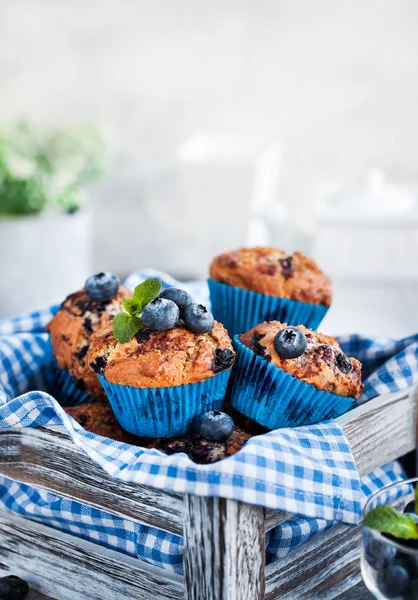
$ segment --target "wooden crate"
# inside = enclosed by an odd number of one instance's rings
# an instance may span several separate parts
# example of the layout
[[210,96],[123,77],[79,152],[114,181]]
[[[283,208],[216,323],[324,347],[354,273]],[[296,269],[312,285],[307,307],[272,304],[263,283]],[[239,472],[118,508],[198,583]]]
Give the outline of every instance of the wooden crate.
[[[291,514],[221,498],[209,498],[171,493],[113,479],[75,446],[67,436],[58,431],[41,428],[0,430],[0,474],[5,476],[138,522],[184,536],[184,578],[130,557],[22,518],[0,512],[0,575],[17,574],[28,580],[34,590],[59,599],[120,600],[170,600],[184,598],[193,600],[333,599],[360,581],[359,552],[360,527],[352,527],[341,524],[306,543],[284,559],[265,566],[265,533],[290,518]],[[417,448],[417,404],[415,391],[410,390],[379,397],[339,418],[351,446],[361,476],[378,467]]]

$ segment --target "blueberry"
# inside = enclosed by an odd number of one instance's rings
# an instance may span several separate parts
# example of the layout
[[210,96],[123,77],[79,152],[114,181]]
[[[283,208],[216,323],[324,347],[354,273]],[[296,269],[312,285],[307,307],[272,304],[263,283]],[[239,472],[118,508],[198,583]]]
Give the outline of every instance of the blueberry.
[[291,359],[299,357],[305,352],[307,345],[306,337],[303,332],[295,327],[287,327],[278,332],[274,339],[274,347],[278,355],[282,358],[287,359]]
[[218,373],[223,370],[231,368],[234,362],[235,358],[235,354],[231,349],[226,348],[224,349],[215,349],[213,353],[212,365],[212,369],[214,373]]
[[393,564],[384,569],[378,578],[377,583],[378,588],[386,598],[396,598],[401,597],[408,592],[411,582],[408,572],[403,566],[397,564]]
[[347,356],[342,353],[340,353],[336,356],[336,360],[338,368],[345,374],[349,373],[352,369],[352,365],[350,360]]
[[211,312],[206,309],[203,305],[191,303],[183,311],[182,317],[187,328],[193,332],[199,334],[209,332],[212,330],[214,323],[214,318]]
[[109,301],[117,295],[120,284],[119,278],[108,272],[101,272],[91,276],[86,280],[84,288],[87,294],[92,300],[101,301]]
[[416,514],[416,512],[415,501],[413,500],[407,504],[403,510],[403,513],[409,513]]
[[416,556],[409,555],[403,552],[398,552],[395,561],[396,564],[401,566],[406,569],[409,574],[410,579],[418,579],[418,562]]
[[185,291],[174,287],[170,287],[165,290],[161,293],[159,297],[167,299],[172,301],[178,306],[180,310],[184,309],[187,306],[192,303],[192,299],[190,295]]
[[142,312],[141,316],[144,323],[149,329],[156,331],[162,331],[172,329],[177,323],[179,319],[180,313],[178,306],[173,301],[162,298],[157,298],[145,306]]
[[396,549],[389,544],[384,542],[382,542],[375,538],[370,533],[370,535],[367,541],[365,554],[367,562],[373,569],[380,570],[394,561],[396,553]]
[[198,432],[206,439],[212,441],[223,441],[227,439],[232,432],[234,427],[234,422],[230,416],[220,411],[215,410],[206,413],[201,416],[198,423]]
[[27,582],[20,578],[12,575],[0,578],[0,600],[24,600],[27,596],[29,592],[29,586]]

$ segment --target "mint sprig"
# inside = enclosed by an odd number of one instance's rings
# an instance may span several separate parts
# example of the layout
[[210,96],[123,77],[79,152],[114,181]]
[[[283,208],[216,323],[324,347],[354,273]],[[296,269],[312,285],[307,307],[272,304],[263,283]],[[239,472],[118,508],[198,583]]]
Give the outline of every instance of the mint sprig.
[[116,315],[113,322],[113,336],[121,343],[125,343],[132,339],[141,328],[143,324],[142,320],[140,316],[145,306],[154,300],[160,293],[162,286],[161,280],[157,278],[150,278],[136,286],[132,298],[123,299],[124,308],[126,312],[121,312]]
[[418,540],[418,524],[410,513],[401,513],[393,507],[388,505],[384,505],[375,508],[368,513],[364,519],[363,524],[371,529],[390,534],[397,538],[406,540],[411,539]]

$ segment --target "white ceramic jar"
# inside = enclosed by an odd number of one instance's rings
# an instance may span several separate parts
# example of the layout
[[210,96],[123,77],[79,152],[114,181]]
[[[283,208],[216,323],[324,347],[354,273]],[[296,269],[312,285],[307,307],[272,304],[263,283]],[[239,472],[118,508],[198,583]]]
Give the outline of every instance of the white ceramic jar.
[[60,302],[71,292],[81,287],[87,277],[91,274],[92,264],[92,219],[88,212],[82,210],[72,214],[47,214],[38,216],[0,217],[0,318],[6,318]]

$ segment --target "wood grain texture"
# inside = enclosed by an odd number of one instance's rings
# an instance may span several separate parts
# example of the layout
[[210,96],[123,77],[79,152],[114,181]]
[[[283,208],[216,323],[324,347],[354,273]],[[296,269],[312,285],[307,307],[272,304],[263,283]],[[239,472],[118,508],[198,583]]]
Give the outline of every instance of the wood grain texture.
[[186,595],[187,600],[260,600],[264,599],[265,544],[264,509],[231,500],[193,496],[185,496],[184,553],[184,564]]
[[374,600],[374,597],[372,593],[368,591],[368,590],[363,582],[362,582],[346,591],[342,595],[338,596],[336,600]]
[[292,513],[270,509],[265,509],[265,527],[266,533],[280,524],[290,519],[294,518],[294,514]]
[[0,512],[0,576],[15,574],[28,581],[31,589],[45,595],[62,600],[175,600],[184,598],[184,586],[181,578],[158,568],[122,554],[30,521]]
[[359,558],[360,554],[360,527],[353,528],[343,525],[338,525],[303,545],[284,559],[270,564],[266,569],[266,600],[272,600],[278,598],[282,600],[311,600],[316,597],[325,600],[330,600],[357,584],[361,579]]
[[400,457],[418,447],[418,438],[417,399],[416,390],[408,390],[378,397],[340,417],[337,421],[341,426],[350,444],[357,467],[361,476],[369,473],[376,468]]
[[39,429],[16,429],[0,430],[0,474],[30,485],[44,489],[106,511],[117,516],[131,518],[141,523],[181,535],[183,531],[183,497],[179,495],[137,484],[122,482],[111,477],[99,466],[74,445],[69,437],[58,432],[41,428]]

